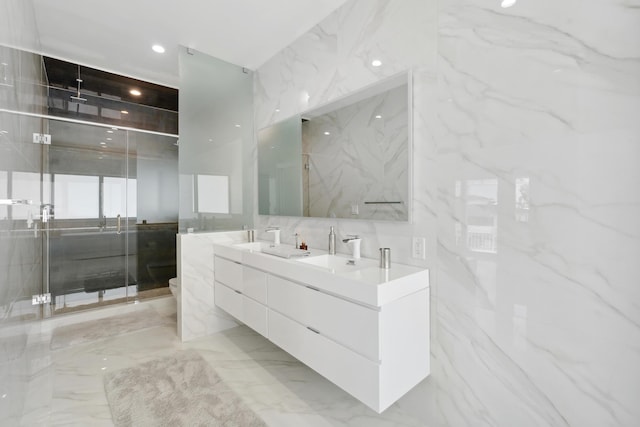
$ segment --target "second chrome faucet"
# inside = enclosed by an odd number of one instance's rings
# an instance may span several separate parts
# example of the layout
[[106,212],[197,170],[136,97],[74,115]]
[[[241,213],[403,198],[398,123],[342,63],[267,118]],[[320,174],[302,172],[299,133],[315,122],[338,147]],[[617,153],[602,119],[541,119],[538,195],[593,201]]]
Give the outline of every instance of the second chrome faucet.
[[266,232],[275,234],[274,235],[274,241],[273,245],[275,246],[280,245],[280,229],[277,227],[268,227],[266,230]]
[[349,244],[347,245],[351,245],[352,251],[352,258],[355,259],[360,259],[360,249],[361,239],[359,236],[355,235],[348,235],[347,239],[343,239],[343,242]]

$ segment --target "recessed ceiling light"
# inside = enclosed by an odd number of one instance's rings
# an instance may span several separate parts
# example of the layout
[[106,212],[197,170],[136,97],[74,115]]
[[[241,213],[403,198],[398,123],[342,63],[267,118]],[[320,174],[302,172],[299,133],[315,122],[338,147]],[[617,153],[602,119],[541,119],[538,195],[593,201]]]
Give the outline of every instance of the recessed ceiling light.
[[107,138],[106,137],[107,141],[111,141],[113,139],[111,138]]
[[156,44],[152,46],[153,51],[157,52],[158,53],[163,53],[165,52],[165,48],[162,46],[158,44]]
[[275,111],[276,113],[280,112],[280,109],[275,109]]
[[121,113],[124,114],[129,114],[129,112],[125,110],[121,110]]
[[502,0],[501,5],[502,8],[507,8],[513,6],[516,2],[518,0]]
[[113,130],[107,130],[107,133],[113,134],[114,133]]
[[106,143],[104,142],[100,142],[100,145],[106,145]]
[[380,119],[383,117],[380,115],[376,115],[375,117],[376,119]]
[[324,135],[330,135],[330,132],[326,131],[325,130]]
[[382,61],[378,60],[380,59],[376,59],[372,61],[371,64],[374,67],[378,67],[382,65]]
[[131,89],[130,92],[130,94],[135,96],[139,96],[141,95],[141,91],[140,91],[136,89]]
[[110,129],[114,130],[118,130],[118,128],[117,127],[113,127]]
[[237,128],[240,128],[242,126],[239,124],[235,124],[236,129]]

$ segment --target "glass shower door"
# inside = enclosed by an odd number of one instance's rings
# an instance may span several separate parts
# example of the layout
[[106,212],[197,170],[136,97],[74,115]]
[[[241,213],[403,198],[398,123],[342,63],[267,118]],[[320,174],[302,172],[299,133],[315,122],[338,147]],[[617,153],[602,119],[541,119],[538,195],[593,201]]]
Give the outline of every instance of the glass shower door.
[[43,204],[43,231],[48,270],[48,287],[52,301],[52,314],[63,313],[111,302],[126,301],[129,296],[128,287],[135,284],[135,266],[130,266],[128,261],[135,242],[130,233],[130,216],[135,217],[136,186],[129,183],[129,147],[127,130],[65,121],[48,120],[48,132],[51,136],[51,144],[47,146],[47,159],[43,181],[51,200]]
[[32,296],[41,294],[44,288],[43,275],[43,249],[39,221],[39,207],[42,199],[41,172],[42,150],[26,138],[30,129],[40,133],[41,120],[37,119],[25,118],[14,114],[0,113],[0,326],[5,322],[13,323],[39,319],[41,315],[40,306],[31,305]]

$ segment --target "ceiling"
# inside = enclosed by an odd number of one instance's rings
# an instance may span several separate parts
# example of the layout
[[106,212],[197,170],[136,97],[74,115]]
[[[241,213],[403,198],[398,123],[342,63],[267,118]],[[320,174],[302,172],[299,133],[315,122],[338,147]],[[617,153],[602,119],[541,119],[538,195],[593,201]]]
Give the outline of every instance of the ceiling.
[[[183,45],[232,63],[254,70],[347,1],[345,0],[86,0],[32,0],[40,39],[40,48],[23,46],[45,55],[177,88],[179,84],[178,67],[178,46]],[[151,46],[157,43],[167,48],[164,54],[153,53]]]

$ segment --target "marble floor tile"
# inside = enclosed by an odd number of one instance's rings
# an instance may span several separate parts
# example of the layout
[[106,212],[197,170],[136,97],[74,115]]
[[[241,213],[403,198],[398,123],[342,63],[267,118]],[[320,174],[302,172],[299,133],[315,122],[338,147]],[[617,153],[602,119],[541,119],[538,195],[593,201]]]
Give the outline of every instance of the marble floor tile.
[[[270,426],[441,426],[434,416],[424,411],[428,391],[432,386],[429,378],[382,414],[376,413],[247,327],[238,326],[183,344],[177,336],[176,325],[161,321],[171,312],[175,300],[167,297],[165,302],[159,301],[131,306],[127,310],[142,310],[158,318],[158,326],[140,331],[125,331],[107,338],[79,344],[56,350],[50,348],[51,333],[58,325],[67,325],[73,320],[68,317],[53,324],[44,322],[31,328],[23,358],[19,367],[15,360],[11,360],[11,400],[2,401],[13,410],[0,412],[0,425],[49,426],[113,426],[103,386],[103,373],[128,367],[169,354],[179,349],[196,349],[229,386]],[[72,315],[80,321],[95,319],[98,313]],[[109,314],[120,316],[126,311],[120,309]]]

